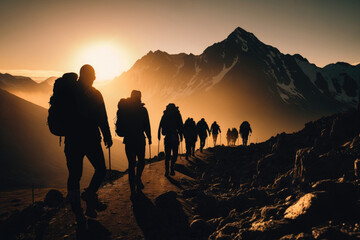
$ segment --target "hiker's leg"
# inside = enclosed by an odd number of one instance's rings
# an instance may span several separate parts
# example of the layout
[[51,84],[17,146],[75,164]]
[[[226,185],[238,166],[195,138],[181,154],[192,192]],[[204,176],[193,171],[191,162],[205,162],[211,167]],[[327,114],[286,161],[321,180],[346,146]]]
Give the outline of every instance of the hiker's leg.
[[205,138],[200,138],[200,147],[201,153],[205,145]]
[[172,175],[176,175],[175,174],[174,170],[176,161],[178,156],[179,144],[179,140],[177,135],[175,136],[174,136],[172,140],[173,140],[172,143],[172,148],[173,154],[171,160],[170,174]]
[[197,139],[194,139],[191,144],[192,144],[191,149],[192,147],[191,151],[192,149],[192,155],[195,156],[196,141],[196,140]]
[[95,171],[89,185],[88,190],[93,192],[96,193],[105,177],[106,173],[106,168],[104,155],[101,146],[100,142],[98,142],[87,146],[88,147],[86,153],[86,155],[93,167],[94,167]]
[[170,143],[169,138],[167,135],[164,140],[165,144],[165,174],[168,174],[169,172],[169,164],[171,156],[171,147]]
[[136,171],[136,180],[139,188],[141,189],[144,187],[141,180],[142,173],[144,169],[145,163],[145,149],[146,145],[145,142],[145,138],[141,140],[137,146],[137,150],[136,154],[138,158],[137,166]]
[[68,142],[65,146],[65,154],[67,162],[67,166],[69,174],[68,177],[67,186],[68,194],[72,210],[74,212],[77,222],[84,216],[80,201],[80,180],[82,175],[83,167],[83,160],[84,154],[80,148],[73,145]]
[[135,193],[135,171],[136,159],[136,155],[135,151],[134,146],[128,143],[129,144],[125,144],[125,149],[126,155],[128,159],[128,173],[130,189],[132,194]]
[[186,151],[186,159],[188,159],[188,158],[191,154],[191,144],[189,139],[185,139]]

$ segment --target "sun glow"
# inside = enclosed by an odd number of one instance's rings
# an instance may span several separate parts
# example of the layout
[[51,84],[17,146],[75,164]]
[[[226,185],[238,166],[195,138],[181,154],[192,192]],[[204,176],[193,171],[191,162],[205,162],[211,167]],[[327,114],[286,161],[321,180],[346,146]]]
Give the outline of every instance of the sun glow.
[[78,55],[75,66],[76,65],[78,69],[85,64],[89,64],[93,66],[95,70],[96,74],[96,80],[99,81],[111,80],[115,77],[120,75],[124,70],[124,64],[122,60],[124,57],[120,50],[120,48],[115,45],[111,43],[98,43],[83,48]]

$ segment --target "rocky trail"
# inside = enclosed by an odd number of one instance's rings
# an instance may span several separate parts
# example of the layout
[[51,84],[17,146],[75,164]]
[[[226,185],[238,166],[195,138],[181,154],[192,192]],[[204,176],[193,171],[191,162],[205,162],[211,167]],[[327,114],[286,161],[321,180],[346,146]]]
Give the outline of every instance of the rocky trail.
[[[133,202],[130,201],[130,192],[127,174],[112,182],[104,185],[98,192],[99,198],[108,205],[107,209],[99,214],[96,219],[88,219],[89,231],[88,239],[187,239],[189,236],[189,222],[193,216],[191,206],[177,196],[184,188],[182,182],[187,181],[193,181],[190,171],[187,171],[185,166],[187,162],[183,156],[178,156],[176,176],[164,177],[164,161],[159,161],[148,164],[145,167],[142,179],[145,186],[141,195]],[[21,213],[16,214],[12,216],[14,221],[19,221],[18,223],[12,222],[10,217],[10,223],[17,224],[13,229],[21,233],[13,234],[14,239],[34,239],[38,237],[41,239],[77,239],[76,227],[73,215],[69,204],[59,208],[44,207],[41,201],[27,208],[29,213],[25,213],[26,209]],[[197,160],[206,158],[207,154],[197,153]],[[22,224],[27,225],[25,230],[21,227]],[[29,215],[24,220],[23,215]],[[83,207],[85,210],[85,205],[83,202]],[[34,220],[30,220],[33,216]]]

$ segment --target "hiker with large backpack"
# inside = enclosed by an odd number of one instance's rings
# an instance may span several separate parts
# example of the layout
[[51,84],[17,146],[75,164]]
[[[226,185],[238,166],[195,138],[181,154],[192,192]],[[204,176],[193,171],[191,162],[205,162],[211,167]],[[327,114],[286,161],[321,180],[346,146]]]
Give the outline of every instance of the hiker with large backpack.
[[98,212],[106,209],[106,204],[100,202],[96,193],[106,174],[106,169],[104,156],[101,144],[101,140],[100,129],[104,138],[105,147],[110,148],[113,144],[102,94],[92,86],[95,79],[95,71],[91,65],[83,65],[80,70],[80,76],[77,82],[74,74],[64,74],[63,77],[56,80],[54,86],[54,93],[50,100],[51,105],[49,111],[48,124],[51,132],[59,136],[65,136],[65,152],[69,174],[67,185],[69,199],[79,227],[86,227],[86,220],[80,202],[80,180],[82,175],[84,155],[88,158],[95,170],[94,174],[88,187],[81,195],[87,206],[85,215],[95,218]]
[[197,124],[197,133],[200,139],[200,151],[201,153],[205,145],[206,139],[208,135],[207,134],[211,135],[210,134],[210,130],[207,123],[206,122],[204,118],[202,118]]
[[125,98],[120,99],[118,106],[116,126],[116,132],[120,137],[124,137],[125,150],[129,165],[128,170],[129,182],[131,193],[130,198],[133,202],[138,192],[139,194],[144,187],[141,178],[145,163],[145,152],[146,142],[144,132],[147,136],[149,145],[152,144],[150,124],[148,112],[144,106],[145,104],[141,102],[141,92],[136,90],[132,90],[130,98],[125,99]]
[[247,144],[249,133],[252,133],[252,130],[248,121],[244,121],[240,126],[239,132],[243,140],[243,145],[246,146]]
[[232,142],[235,147],[236,144],[237,139],[238,141],[239,134],[236,128],[232,128],[231,133],[232,138]]
[[231,134],[232,136],[231,131],[229,127],[226,134],[227,143],[228,147],[230,145],[232,138]]
[[219,131],[221,133],[220,127],[215,120],[211,126],[210,131],[211,134],[212,132],[213,138],[214,146],[216,146],[217,139]]
[[164,141],[165,145],[165,176],[168,177],[169,175],[169,164],[171,160],[170,171],[170,175],[175,176],[175,169],[174,169],[178,154],[179,140],[182,141],[183,139],[183,124],[182,117],[177,106],[172,103],[167,105],[160,122],[158,132],[158,140],[161,136],[160,134],[164,135],[165,137]]
[[197,138],[196,124],[194,120],[191,118],[189,118],[185,121],[183,129],[183,134],[185,139],[186,149],[186,158],[188,161],[188,159],[190,155],[194,156],[195,146]]

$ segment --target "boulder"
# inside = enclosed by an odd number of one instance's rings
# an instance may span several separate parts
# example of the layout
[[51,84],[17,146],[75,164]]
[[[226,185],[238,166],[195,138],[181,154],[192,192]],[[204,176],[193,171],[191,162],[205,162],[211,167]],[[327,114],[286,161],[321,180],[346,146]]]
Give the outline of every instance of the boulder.
[[293,220],[300,224],[312,225],[320,222],[327,218],[330,209],[329,200],[329,195],[324,191],[320,191],[316,192],[308,193],[301,197],[297,202],[286,209],[284,213],[284,218]]
[[64,198],[62,194],[62,193],[57,190],[53,189],[51,189],[46,195],[44,200],[44,204],[45,206],[55,208],[64,206],[65,199]]
[[300,149],[296,152],[296,156],[295,161],[293,172],[293,183],[309,183],[325,179],[337,179],[345,175],[353,174],[353,168],[354,160],[351,154],[343,151],[334,149],[327,153],[319,155],[318,151],[312,147],[310,148],[306,148]]
[[334,144],[340,144],[345,142],[345,141],[353,138],[359,130],[358,117],[359,119],[358,114],[355,109],[352,109],[342,114],[338,114],[333,120],[330,132],[330,137],[332,140]]
[[313,229],[312,232],[314,239],[320,239],[335,240],[339,240],[339,239],[343,240],[347,240],[354,239],[354,238],[339,229],[332,226],[324,226],[326,227],[321,227]]
[[310,234],[304,233],[301,233],[297,234],[291,234],[284,236],[281,238],[279,239],[282,240],[314,240],[313,236]]
[[212,232],[212,228],[210,224],[209,223],[202,219],[197,219],[191,222],[193,223],[190,224],[190,228],[192,232],[193,235],[197,237],[197,239],[207,239],[207,238],[210,234]]
[[317,157],[317,153],[315,152],[314,148],[302,148],[304,149],[299,149],[296,153],[295,162],[293,172],[293,181],[296,183],[306,182],[310,180],[309,179],[308,175],[311,173],[311,169],[308,169],[308,167],[311,163],[315,162]]
[[277,153],[271,153],[260,159],[257,164],[257,176],[256,176],[259,183],[259,184],[264,185],[268,185],[273,183],[277,176],[278,176],[287,172],[291,167],[292,163],[291,158],[289,158],[283,155],[281,155]]

